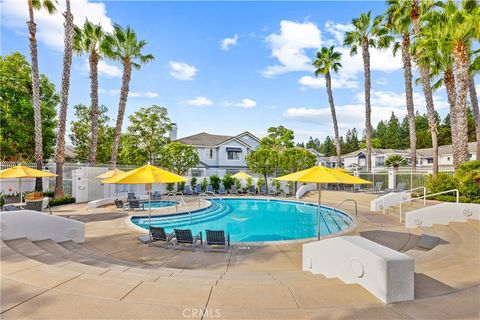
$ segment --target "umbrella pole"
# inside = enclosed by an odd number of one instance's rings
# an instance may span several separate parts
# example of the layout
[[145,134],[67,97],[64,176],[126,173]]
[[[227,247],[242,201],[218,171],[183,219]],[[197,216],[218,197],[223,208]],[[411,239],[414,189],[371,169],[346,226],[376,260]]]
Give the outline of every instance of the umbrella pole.
[[318,220],[317,239],[320,240],[320,232],[321,214],[321,184],[319,183],[317,183],[318,193]]
[[148,209],[149,217],[149,229],[151,225],[151,194],[152,184],[148,184],[149,194],[148,192],[149,196],[149,211]]
[[20,203],[23,203],[23,199],[22,188],[22,178],[19,178],[19,185],[20,199]]

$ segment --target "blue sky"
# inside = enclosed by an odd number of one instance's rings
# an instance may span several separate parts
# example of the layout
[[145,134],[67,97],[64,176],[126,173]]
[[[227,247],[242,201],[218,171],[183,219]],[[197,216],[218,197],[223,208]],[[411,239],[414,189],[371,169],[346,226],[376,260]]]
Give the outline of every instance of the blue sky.
[[[341,47],[342,37],[352,18],[367,10],[379,15],[386,6],[382,1],[362,2],[161,2],[98,1],[72,0],[72,8],[76,24],[82,24],[85,17],[109,30],[113,23],[132,26],[140,39],[148,41],[145,53],[152,53],[156,59],[133,73],[126,113],[127,117],[140,108],[155,104],[167,107],[171,121],[178,123],[179,137],[202,132],[233,135],[248,130],[261,137],[270,126],[283,125],[296,131],[296,141],[306,140],[310,136],[321,138],[332,134],[331,116],[323,80],[313,77],[310,63],[317,49],[325,45],[335,45],[343,55],[343,69],[334,78],[334,96],[338,111],[338,118],[342,132],[353,127],[363,130],[363,79],[361,57],[350,57],[347,49]],[[401,60],[387,52],[372,51],[372,89],[373,123],[389,118],[392,111],[401,115],[405,114]],[[37,13],[40,69],[60,88],[63,42],[63,18],[58,14],[50,17],[43,13]],[[27,18],[26,1],[4,0],[2,4],[1,45],[3,55],[19,50],[29,58],[25,22]],[[107,106],[113,124],[116,118],[121,80],[121,64],[106,60],[100,67],[100,103]],[[79,103],[89,104],[89,81],[86,57],[74,57],[71,82],[70,106]],[[442,90],[436,93],[436,107],[443,116],[449,109]],[[423,112],[424,102],[420,87],[415,87],[415,107]],[[73,118],[73,111],[71,107],[68,116],[69,123]],[[129,125],[126,117],[123,129]],[[60,12],[64,4],[60,1]]]

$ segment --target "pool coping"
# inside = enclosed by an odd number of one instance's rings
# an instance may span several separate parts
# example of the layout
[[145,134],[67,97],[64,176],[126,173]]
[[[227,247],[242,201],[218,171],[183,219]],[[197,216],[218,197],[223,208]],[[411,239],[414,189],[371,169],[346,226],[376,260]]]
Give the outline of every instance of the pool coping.
[[[287,240],[258,241],[252,242],[231,242],[231,245],[246,246],[257,246],[291,244],[318,241],[317,237],[312,237],[308,238]],[[261,197],[257,198],[238,196],[228,196],[226,197],[218,197],[219,200],[224,199],[264,200],[268,201],[291,202],[306,205],[317,206],[319,204],[312,201],[305,201],[273,198],[269,197]],[[341,231],[329,234],[330,235],[321,236],[320,239],[326,239],[341,236],[353,230],[358,226],[356,216],[345,211],[336,209],[325,205],[320,206],[332,209],[348,216],[352,220],[352,224],[347,228]],[[132,218],[137,217],[143,217],[141,216],[127,216],[124,220],[125,224],[130,227],[145,234],[148,234],[148,230],[137,225],[132,222]],[[188,210],[176,213],[161,215],[161,217],[169,217],[189,214]],[[211,204],[210,200],[203,199],[209,203],[207,206],[189,212],[194,213],[209,208]],[[151,217],[155,217],[153,214]]]

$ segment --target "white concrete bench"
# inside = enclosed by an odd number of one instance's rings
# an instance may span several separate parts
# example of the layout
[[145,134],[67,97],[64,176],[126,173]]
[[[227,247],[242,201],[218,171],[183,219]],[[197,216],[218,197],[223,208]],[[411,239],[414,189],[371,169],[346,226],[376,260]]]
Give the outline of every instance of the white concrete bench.
[[413,258],[359,236],[343,236],[309,243],[303,245],[303,270],[318,274],[322,274],[328,278],[336,277],[348,284],[354,283],[359,284],[385,303],[414,300],[414,262]]
[[415,228],[419,226],[430,227],[434,224],[439,224],[446,225],[451,222],[466,222],[467,219],[473,219],[480,220],[480,204],[464,203],[443,203],[436,205],[422,208],[410,211],[405,214],[405,224],[407,228]]

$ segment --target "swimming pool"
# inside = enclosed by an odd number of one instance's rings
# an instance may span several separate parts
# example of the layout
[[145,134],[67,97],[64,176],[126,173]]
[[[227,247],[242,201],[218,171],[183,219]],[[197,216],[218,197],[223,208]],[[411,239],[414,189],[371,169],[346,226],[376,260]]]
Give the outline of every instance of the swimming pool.
[[157,209],[167,207],[175,206],[179,204],[178,202],[174,201],[151,201],[151,203],[150,203],[147,201],[145,201],[144,204],[144,208],[147,209],[151,206],[151,209]]
[[[218,230],[224,230],[231,235],[231,241],[238,242],[251,242],[297,240],[316,237],[317,231],[318,205],[312,204],[280,200],[236,198],[232,199],[219,199],[211,200],[211,207],[188,214],[163,216],[152,216],[151,222],[153,226],[160,226],[165,228],[167,232],[172,232],[174,228],[190,228],[194,234],[207,229]],[[347,214],[322,205],[320,229],[321,236],[327,235],[345,230],[353,224],[353,219]],[[130,220],[136,225],[148,230],[149,222],[149,217],[134,217]]]

